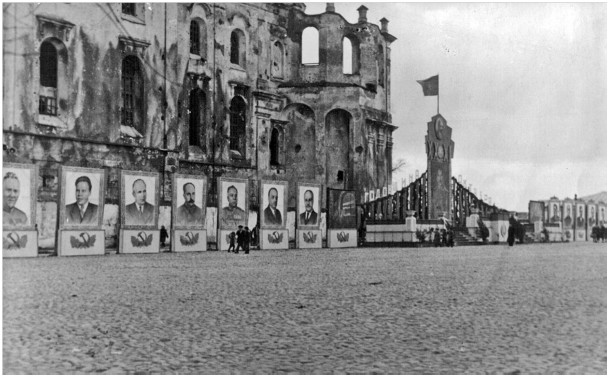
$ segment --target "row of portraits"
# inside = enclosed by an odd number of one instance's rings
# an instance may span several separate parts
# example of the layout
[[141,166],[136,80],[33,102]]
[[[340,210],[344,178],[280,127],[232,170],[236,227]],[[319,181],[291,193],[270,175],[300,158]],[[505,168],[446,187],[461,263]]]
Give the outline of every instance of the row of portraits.
[[[62,167],[61,174],[59,223],[61,229],[93,229],[102,227],[105,196],[106,175],[103,169],[72,167]],[[121,171],[121,198],[120,225],[126,229],[137,229],[158,228],[159,174],[154,172]],[[17,229],[34,229],[36,214],[36,187],[37,165],[5,164],[3,168],[3,226],[4,230]],[[208,185],[206,177],[184,174],[175,174],[173,181],[173,202],[172,221],[176,229],[201,229],[205,227]],[[220,229],[234,229],[248,224],[248,179],[220,178],[218,182],[219,203],[218,222]],[[260,224],[262,229],[284,229],[287,225],[287,203],[288,183],[284,181],[263,181],[260,188]],[[297,227],[301,229],[317,229],[320,225],[320,199],[321,185],[300,183],[298,187]],[[355,193],[351,191],[328,189],[329,228],[355,228]]]
[[[559,222],[562,220],[564,226],[568,228],[574,226],[577,228],[592,227],[598,223],[603,225],[606,224],[606,215],[604,206],[597,206],[593,204],[575,203],[566,202],[562,204],[562,212],[560,203],[555,202],[548,205],[548,220],[551,222]],[[575,211],[571,208],[574,207]]]

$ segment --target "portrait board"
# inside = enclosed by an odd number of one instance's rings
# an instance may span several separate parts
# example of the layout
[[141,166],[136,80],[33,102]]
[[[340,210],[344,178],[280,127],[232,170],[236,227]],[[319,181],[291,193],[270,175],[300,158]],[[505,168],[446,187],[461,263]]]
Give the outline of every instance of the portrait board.
[[155,172],[127,171],[121,171],[121,224],[124,229],[157,229],[159,209],[158,207],[159,199],[159,174]]
[[105,171],[101,169],[74,167],[69,167],[65,166],[61,168],[61,183],[60,218],[60,228],[65,229],[94,229],[102,227],[105,196]]
[[300,229],[319,229],[321,217],[320,208],[320,204],[321,184],[298,183],[298,197],[297,201],[298,205],[297,226]]
[[572,228],[574,221],[573,210],[573,206],[571,202],[566,202],[564,203],[563,204],[563,227],[566,228]]
[[328,188],[327,193],[328,227],[330,229],[355,229],[357,226],[357,205],[354,191],[333,189]]
[[554,223],[562,221],[561,220],[560,207],[560,203],[558,202],[550,202],[549,205],[549,212],[550,222]]
[[288,182],[284,181],[267,181],[263,180],[261,183],[260,194],[260,220],[262,229],[282,229],[286,228],[287,214],[287,196]]
[[598,217],[600,226],[601,225],[605,225],[607,220],[606,215],[606,207],[603,205],[599,205],[599,211]]
[[596,225],[596,206],[594,205],[588,205],[587,217],[588,219],[588,227],[591,228]]
[[176,174],[173,177],[172,223],[174,229],[204,229],[205,225],[207,198],[207,178],[203,176],[183,174]]
[[38,175],[38,166],[31,164],[3,163],[3,230],[31,230],[35,229],[36,219],[36,212],[37,190],[36,180]]
[[581,229],[585,228],[586,223],[585,210],[585,205],[581,203],[579,203],[575,205],[576,211],[575,217],[576,215],[575,221],[575,225],[577,229]]
[[218,225],[219,229],[223,229],[236,231],[239,225],[244,227],[248,225],[248,211],[249,207],[248,192],[248,180],[244,179],[230,178],[220,178],[218,181],[218,200],[219,204],[218,219]]

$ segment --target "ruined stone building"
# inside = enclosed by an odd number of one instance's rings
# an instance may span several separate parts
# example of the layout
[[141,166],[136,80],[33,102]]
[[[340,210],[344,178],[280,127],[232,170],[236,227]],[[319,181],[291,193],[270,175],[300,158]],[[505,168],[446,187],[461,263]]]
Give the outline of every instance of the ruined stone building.
[[382,187],[391,184],[392,133],[396,128],[391,122],[390,44],[396,39],[388,32],[388,20],[380,19],[380,27],[367,21],[366,7],[360,6],[358,23],[350,24],[328,4],[324,14],[306,15],[304,4],[174,3],[6,3],[3,14],[3,48],[4,76],[3,129],[4,161],[38,164],[39,170],[37,223],[41,225],[41,239],[53,232],[59,192],[59,166],[103,167],[107,173],[106,215],[111,217],[119,200],[120,169],[161,172],[161,204],[169,208],[172,172],[207,175],[209,182],[208,207],[217,206],[216,180],[222,176],[250,179],[250,210],[257,210],[257,183],[259,179],[289,180],[288,208],[295,208],[296,182],[318,182],[325,187],[361,190],[366,187]]

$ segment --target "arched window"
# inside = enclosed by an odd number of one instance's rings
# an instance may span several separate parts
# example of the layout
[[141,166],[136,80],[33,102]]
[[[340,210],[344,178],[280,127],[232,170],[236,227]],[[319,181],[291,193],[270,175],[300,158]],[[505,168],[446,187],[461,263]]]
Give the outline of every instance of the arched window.
[[246,119],[246,104],[243,98],[238,95],[231,100],[230,111],[230,150],[240,153],[240,157],[245,157],[245,141]]
[[122,99],[123,103],[121,120],[123,125],[134,127],[138,131],[143,132],[144,125],[143,116],[143,76],[140,64],[138,58],[134,56],[127,56],[122,63]]
[[245,36],[243,32],[239,29],[235,29],[231,34],[231,41],[230,62],[238,65],[245,68]]
[[302,64],[319,64],[319,33],[317,29],[313,27],[308,27],[303,30],[302,35],[302,52],[301,50],[302,58]]
[[379,86],[384,87],[385,85],[385,56],[384,49],[382,45],[378,45],[378,57],[377,61],[378,67],[378,82]]
[[272,128],[270,144],[269,143],[270,155],[270,163],[271,167],[283,165],[285,161],[284,154],[284,132],[280,126],[276,126]]
[[190,52],[191,54],[200,55],[200,50],[201,52],[200,45],[200,28],[198,22],[193,20],[190,24]]
[[206,115],[206,97],[204,91],[199,88],[196,88],[190,92],[189,107],[189,145],[203,147],[205,144],[205,140],[204,136]]
[[41,88],[39,98],[39,114],[57,116],[57,95],[58,61],[58,52],[54,45],[49,41],[45,41],[41,44],[40,51],[40,86]]
[[278,40],[272,44],[272,64],[271,71],[273,77],[279,78],[283,77],[284,61],[284,49],[282,44]]
[[353,67],[352,65],[353,61],[353,57],[352,44],[350,39],[344,36],[343,41],[343,73],[346,74],[352,74],[353,72]]

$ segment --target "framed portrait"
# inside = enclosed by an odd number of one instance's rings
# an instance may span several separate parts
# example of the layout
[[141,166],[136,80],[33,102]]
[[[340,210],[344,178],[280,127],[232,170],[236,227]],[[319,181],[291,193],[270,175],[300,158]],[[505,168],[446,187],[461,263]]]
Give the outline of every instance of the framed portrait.
[[127,171],[121,171],[121,224],[123,228],[138,229],[156,229],[158,224],[159,184],[159,174],[155,172]]
[[218,217],[218,225],[220,229],[232,230],[236,231],[239,225],[244,227],[248,225],[248,210],[249,206],[248,193],[248,179],[226,178],[220,178],[218,181],[218,200],[219,204]]
[[297,204],[298,202],[297,227],[300,229],[319,229],[321,217],[320,210],[320,204],[321,184],[298,183],[298,195]]
[[563,226],[567,228],[571,228],[573,224],[573,222],[572,203],[566,201],[563,205],[563,214],[564,212],[563,221]]
[[105,171],[102,169],[71,167],[66,166],[61,168],[60,227],[64,229],[98,228],[102,227],[105,196]]
[[333,229],[355,229],[357,226],[357,207],[355,191],[333,189],[327,188],[327,195],[328,223],[328,228]]
[[261,182],[260,195],[260,223],[262,229],[283,229],[286,227],[287,213],[287,195],[288,181],[263,181]]
[[585,213],[585,208],[584,204],[580,204],[582,203],[576,205],[577,212],[575,216],[576,216],[575,225],[576,223],[576,228],[584,228],[586,224]]
[[205,228],[205,223],[207,199],[207,179],[205,176],[182,174],[175,173],[173,179],[173,196],[172,201],[173,205],[172,216],[172,221],[174,229],[201,229]]
[[3,166],[3,230],[31,230],[35,229],[36,219],[36,212],[37,190],[36,180],[38,175],[38,166],[30,164],[4,163]]
[[596,226],[596,209],[594,205],[589,205],[588,208],[588,227],[592,228],[595,224]]

